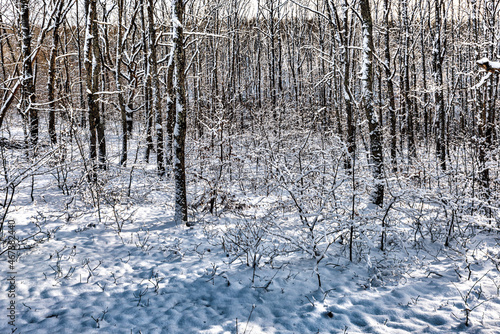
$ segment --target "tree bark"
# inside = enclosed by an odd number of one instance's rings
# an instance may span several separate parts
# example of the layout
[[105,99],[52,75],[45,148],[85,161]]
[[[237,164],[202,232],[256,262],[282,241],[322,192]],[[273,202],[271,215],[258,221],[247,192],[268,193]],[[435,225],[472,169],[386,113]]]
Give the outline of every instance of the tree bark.
[[443,72],[442,65],[444,56],[442,48],[442,43],[441,32],[442,28],[441,15],[443,5],[441,0],[435,0],[435,26],[433,52],[433,72],[436,88],[434,95],[435,101],[436,115],[438,124],[438,135],[436,139],[436,151],[438,156],[440,168],[444,171],[446,170],[446,115],[443,92]]
[[143,32],[142,33],[143,60],[144,72],[144,107],[146,123],[146,147],[145,154],[144,158],[146,163],[149,163],[150,155],[154,147],[152,134],[153,118],[151,102],[151,76],[148,74],[151,70],[149,65],[148,54],[147,28],[145,15],[144,13],[146,9],[145,6],[145,0],[141,0],[141,20]]
[[353,166],[354,155],[356,154],[356,129],[353,104],[350,88],[350,53],[348,48],[349,38],[348,27],[349,23],[348,6],[347,0],[344,1],[342,18],[340,17],[333,1],[328,1],[327,8],[329,19],[335,31],[336,41],[339,49],[340,67],[343,71],[342,86],[343,98],[345,105],[347,132],[347,136],[346,140],[347,144],[347,150],[348,156],[345,161],[345,168],[350,170]]
[[127,110],[124,97],[122,90],[122,84],[120,75],[121,71],[122,56],[121,55],[123,51],[123,38],[122,27],[124,4],[124,0],[117,0],[118,12],[118,22],[117,43],[116,54],[115,77],[116,89],[118,92],[118,104],[120,112],[121,118],[121,128],[122,136],[121,141],[120,166],[126,166],[127,162],[128,154],[128,135],[129,135],[127,119]]
[[57,8],[53,18],[53,39],[49,58],[48,83],[49,116],[48,129],[49,134],[52,145],[57,143],[57,137],[55,127],[55,111],[56,107],[55,98],[55,85],[56,63],[57,48],[59,43],[59,34],[58,30],[62,22],[62,12],[64,4],[64,0],[59,0]]
[[391,162],[393,171],[397,170],[397,143],[396,126],[397,122],[396,117],[396,110],[393,78],[390,65],[391,64],[390,41],[390,35],[389,31],[390,27],[389,23],[390,9],[390,0],[384,0],[384,15],[385,31],[384,35],[385,39],[385,70],[387,89],[388,103],[388,107],[390,123],[390,150]]
[[374,107],[373,102],[373,49],[374,51],[372,21],[369,0],[360,0],[360,8],[362,20],[362,35],[363,39],[362,46],[362,63],[361,78],[362,100],[362,105],[365,110],[368,122],[370,142],[370,155],[372,168],[374,179],[374,191],[372,195],[372,202],[379,206],[383,205],[384,194],[383,169],[382,131],[381,130],[380,121]]
[[151,83],[151,105],[155,120],[155,128],[157,144],[156,150],[157,164],[157,172],[159,176],[163,176],[165,174],[164,149],[163,120],[159,88],[158,68],[157,64],[156,35],[154,24],[154,13],[153,9],[154,5],[154,0],[148,0],[147,6],[147,10],[149,38],[149,68],[148,75],[151,77],[147,80]]
[[89,122],[89,132],[90,136],[89,149],[89,153],[92,166],[92,172],[91,179],[96,180],[95,169],[98,164],[98,147],[99,143],[98,128],[100,121],[99,107],[96,94],[99,88],[99,77],[101,68],[100,63],[98,40],[98,30],[96,20],[96,0],[85,0],[86,23],[86,27],[84,53],[84,63],[86,74],[87,98],[87,106]]
[[38,111],[34,106],[35,100],[35,90],[34,79],[31,55],[31,36],[30,25],[29,0],[19,0],[19,8],[22,39],[22,55],[23,67],[21,83],[21,94],[20,109],[23,116],[27,122],[28,128],[28,138],[26,138],[27,144],[33,149],[38,143],[39,126]]
[[173,47],[171,53],[169,57],[169,61],[167,71],[167,81],[166,86],[167,92],[166,113],[167,117],[166,132],[167,137],[166,140],[166,162],[167,166],[172,166],[173,148],[173,136],[175,123],[176,113],[176,99],[175,92],[173,84],[174,76],[174,54]]
[[174,219],[177,224],[185,224],[189,226],[187,210],[186,178],[185,163],[185,148],[186,126],[186,108],[187,104],[186,97],[186,80],[185,76],[186,60],[184,45],[184,34],[183,19],[185,6],[183,0],[172,0],[172,15],[174,54],[174,64],[175,68],[174,87],[176,102],[176,117],[174,131],[174,164],[173,169],[175,184],[175,214]]
[[409,95],[410,93],[410,65],[409,61],[410,45],[410,33],[409,26],[410,24],[408,16],[408,0],[405,0],[401,2],[402,8],[402,19],[401,21],[403,33],[403,80],[402,85],[403,95],[402,114],[406,117],[407,143],[407,148],[408,164],[411,165],[412,159],[416,158],[416,146],[414,137],[413,114],[413,108],[412,101]]

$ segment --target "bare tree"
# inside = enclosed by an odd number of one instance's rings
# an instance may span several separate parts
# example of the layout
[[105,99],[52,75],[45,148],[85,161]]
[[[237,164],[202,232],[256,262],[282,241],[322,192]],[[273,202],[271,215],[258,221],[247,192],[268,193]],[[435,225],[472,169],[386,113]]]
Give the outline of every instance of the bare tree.
[[412,48],[410,36],[410,27],[409,8],[408,0],[404,0],[400,2],[401,6],[401,16],[402,44],[403,61],[402,66],[403,70],[402,91],[403,95],[402,106],[402,113],[406,119],[407,150],[408,162],[411,165],[412,159],[416,158],[416,147],[414,135],[414,120],[412,99],[410,97],[410,92],[411,88],[410,83],[410,70],[411,66],[410,61],[410,49]]
[[175,68],[174,75],[174,85],[176,113],[173,146],[174,152],[173,171],[175,183],[175,215],[174,219],[176,223],[189,225],[188,219],[187,208],[186,180],[185,159],[185,148],[187,108],[186,91],[186,61],[184,37],[184,13],[185,5],[183,0],[172,0],[172,20],[174,51],[174,64]]
[[48,83],[49,116],[49,120],[48,129],[51,142],[53,144],[57,143],[57,138],[55,128],[55,110],[56,106],[55,99],[55,89],[56,61],[56,57],[59,40],[59,34],[58,30],[62,22],[62,12],[64,4],[64,0],[59,0],[56,6],[56,11],[55,15],[53,19],[53,39],[49,58]]
[[372,198],[373,203],[382,207],[384,196],[383,163],[383,150],[382,133],[379,119],[373,104],[373,54],[374,50],[373,37],[373,25],[369,0],[360,0],[360,9],[362,21],[362,67],[361,74],[362,104],[365,111],[368,122],[370,142],[370,153],[372,167],[374,178],[374,183],[375,189]]
[[121,144],[120,165],[126,166],[128,154],[128,135],[129,133],[127,125],[127,113],[125,101],[124,94],[122,90],[121,75],[122,56],[123,50],[123,35],[122,28],[124,5],[124,0],[117,0],[118,20],[117,42],[116,53],[115,76],[115,81],[118,97],[118,106],[120,111],[121,119],[121,129],[122,135]]
[[151,76],[147,74],[150,72],[150,64],[148,58],[148,50],[149,46],[148,39],[148,30],[146,20],[146,0],[140,0],[141,12],[142,39],[143,59],[143,63],[144,73],[143,77],[144,103],[144,107],[146,122],[146,147],[144,159],[148,164],[151,152],[154,148],[152,132],[153,130],[153,118],[151,102]]
[[390,124],[390,153],[393,170],[397,170],[397,142],[396,127],[397,123],[396,116],[396,109],[393,78],[394,74],[391,70],[390,33],[390,24],[389,20],[391,11],[391,4],[390,0],[384,0],[384,29],[385,49],[384,53],[385,57],[385,73],[387,85],[388,105]]
[[35,88],[31,54],[32,53],[31,46],[32,33],[30,29],[30,23],[29,0],[19,0],[19,10],[22,38],[22,61],[23,67],[21,85],[21,93],[20,110],[28,126],[28,136],[26,141],[32,148],[38,144],[39,126],[38,111],[34,104],[35,102]]
[[[84,62],[86,74],[87,102],[90,138],[89,149],[90,157],[93,167],[98,166],[104,169],[104,159],[102,150],[100,148],[104,139],[104,126],[101,121],[98,102],[99,82],[99,77],[101,73],[101,61],[99,55],[99,31],[96,18],[97,16],[96,0],[85,0],[86,26],[84,52]],[[95,179],[95,174],[91,176]],[[99,160],[98,158],[99,151]]]
[[147,6],[148,28],[149,53],[148,57],[149,63],[147,75],[151,77],[147,80],[151,83],[151,104],[155,120],[156,144],[157,172],[161,177],[165,174],[164,151],[163,118],[161,107],[160,90],[158,74],[157,57],[156,31],[154,24],[154,11],[153,9],[154,5],[153,0],[148,0]]
[[433,55],[433,74],[436,87],[434,94],[438,133],[436,140],[436,150],[439,160],[439,164],[442,170],[446,170],[446,114],[443,87],[443,63],[445,52],[444,52],[442,36],[443,32],[442,19],[444,4],[443,0],[435,0],[435,24],[434,28]]
[[347,132],[347,137],[346,139],[348,156],[345,163],[346,169],[351,169],[353,165],[352,161],[355,159],[356,149],[356,137],[355,112],[353,104],[353,98],[350,83],[351,77],[350,52],[348,48],[351,39],[349,25],[350,18],[348,2],[345,0],[341,8],[340,14],[334,1],[329,0],[327,4],[327,9],[330,21],[335,32],[336,45],[338,50],[338,55],[340,63],[340,70],[342,74],[342,95],[345,107]]
[[73,2],[71,1],[66,5],[64,0],[54,1],[54,11],[52,15],[52,22],[53,36],[49,59],[48,79],[47,90],[49,105],[49,111],[48,130],[50,139],[52,144],[57,143],[57,137],[55,127],[56,119],[55,115],[56,109],[55,88],[56,78],[56,64],[57,50],[59,46],[60,35],[59,34],[59,28],[63,23],[67,12],[71,9]]
[[172,47],[169,57],[167,68],[166,89],[167,93],[166,112],[166,148],[165,153],[167,166],[172,166],[173,146],[173,136],[175,123],[176,103],[176,99],[173,82],[174,78],[174,48]]

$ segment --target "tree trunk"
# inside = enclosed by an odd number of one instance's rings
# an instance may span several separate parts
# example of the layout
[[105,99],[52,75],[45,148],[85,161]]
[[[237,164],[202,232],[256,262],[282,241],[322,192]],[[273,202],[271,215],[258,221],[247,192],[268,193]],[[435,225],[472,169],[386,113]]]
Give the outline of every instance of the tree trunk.
[[[82,61],[81,43],[80,36],[80,30],[77,24],[76,33],[76,42],[78,53],[78,71],[80,80],[79,81],[80,104],[81,114],[80,125],[83,129],[86,125],[85,108],[85,99],[84,90],[83,85],[84,87],[83,71],[82,69],[84,65]],[[76,17],[78,23],[79,21],[79,7],[80,6],[76,5]],[[87,2],[85,0],[85,7],[87,6]]]
[[390,123],[390,150],[391,162],[393,170],[397,170],[397,143],[396,126],[397,122],[396,117],[396,110],[394,90],[393,77],[391,71],[390,35],[389,33],[390,25],[389,27],[390,5],[389,0],[384,0],[384,11],[385,33],[384,35],[385,39],[385,72],[387,84],[388,106],[389,115]]
[[49,59],[48,82],[48,91],[49,111],[49,115],[48,130],[50,138],[52,144],[57,144],[57,139],[55,127],[55,111],[56,107],[55,98],[55,83],[56,65],[56,61],[57,49],[59,41],[59,35],[58,30],[62,21],[62,13],[64,2],[64,0],[60,0],[57,8],[53,18],[53,42],[51,48]]
[[124,7],[123,9],[124,1],[122,0],[117,0],[118,10],[118,25],[117,40],[115,73],[115,77],[116,89],[118,92],[118,104],[120,112],[121,118],[121,128],[122,136],[121,141],[120,166],[126,166],[127,162],[128,154],[128,135],[127,110],[124,97],[122,90],[121,75],[120,77],[121,69],[123,46],[123,36],[122,29],[123,13]]
[[87,103],[89,123],[90,140],[89,145],[89,153],[92,166],[91,177],[94,181],[96,179],[95,170],[97,166],[98,148],[98,125],[100,122],[99,108],[96,94],[99,88],[100,62],[98,40],[98,30],[96,20],[96,0],[85,0],[86,23],[86,27],[84,53],[84,63],[86,74],[87,98]]
[[342,86],[343,98],[344,98],[347,126],[347,136],[346,140],[347,144],[347,150],[348,156],[345,161],[345,169],[351,169],[353,165],[352,162],[356,153],[356,131],[353,103],[350,88],[350,61],[348,45],[349,41],[348,28],[349,16],[347,11],[349,7],[346,0],[343,7],[343,14],[342,19],[340,18],[334,3],[333,1],[328,1],[327,6],[327,10],[331,24],[336,32],[336,41],[339,49],[340,67],[343,72]]
[[384,194],[383,169],[382,133],[378,117],[373,104],[373,49],[374,51],[372,21],[369,0],[360,0],[360,8],[362,20],[362,35],[363,39],[362,46],[362,63],[361,78],[362,100],[362,105],[365,110],[369,128],[371,164],[373,169],[374,183],[375,190],[372,196],[373,203],[379,206],[383,205]]
[[35,99],[35,89],[31,53],[31,36],[30,25],[29,4],[29,0],[19,0],[19,8],[21,28],[22,38],[22,53],[23,69],[21,83],[21,94],[20,109],[23,116],[27,122],[28,128],[28,137],[26,141],[32,149],[38,144],[38,125],[39,127],[38,110],[34,107]]
[[167,166],[172,166],[173,148],[173,136],[175,123],[176,113],[176,98],[173,84],[174,76],[174,54],[173,47],[171,53],[169,57],[169,61],[167,71],[167,82],[166,84],[167,94],[166,113],[167,117],[166,132],[167,136],[166,143],[166,156]]
[[410,37],[408,13],[408,1],[404,0],[402,3],[402,21],[401,21],[403,33],[403,80],[402,84],[403,88],[403,108],[402,112],[406,119],[407,141],[407,148],[408,164],[411,165],[412,159],[416,158],[416,148],[414,136],[413,115],[413,110],[412,101],[409,95],[410,93],[410,65],[409,61],[410,45]]
[[153,14],[154,0],[148,0],[147,8],[149,39],[149,70],[148,74],[150,77],[149,82],[151,82],[151,96],[153,113],[155,118],[155,125],[157,144],[156,154],[157,156],[157,171],[159,176],[163,176],[165,174],[164,153],[164,146],[163,139],[164,141],[163,128],[163,118],[162,114],[159,87],[159,83],[157,61],[156,38],[156,33],[154,25],[154,18]]
[[183,23],[184,9],[185,5],[183,0],[172,0],[172,21],[173,29],[174,57],[175,74],[174,81],[174,88],[176,100],[176,117],[174,131],[174,164],[173,169],[175,184],[175,214],[174,219],[177,224],[185,224],[189,226],[187,210],[186,182],[185,159],[186,116],[186,107],[187,103],[186,98],[186,80],[185,75],[186,61],[184,45],[184,36]]
[[435,0],[435,26],[433,52],[433,66],[436,89],[434,94],[436,111],[438,134],[436,141],[436,150],[439,160],[439,164],[442,170],[446,171],[446,115],[443,92],[443,71],[442,66],[444,56],[442,51],[441,30],[441,23],[442,0]]
[[149,74],[151,70],[149,65],[148,56],[148,52],[147,29],[145,15],[144,13],[145,9],[145,0],[141,0],[141,20],[143,32],[142,33],[143,60],[144,72],[144,107],[146,123],[146,147],[145,154],[144,158],[146,163],[149,163],[150,155],[154,147],[152,134],[153,118],[151,102],[151,77]]

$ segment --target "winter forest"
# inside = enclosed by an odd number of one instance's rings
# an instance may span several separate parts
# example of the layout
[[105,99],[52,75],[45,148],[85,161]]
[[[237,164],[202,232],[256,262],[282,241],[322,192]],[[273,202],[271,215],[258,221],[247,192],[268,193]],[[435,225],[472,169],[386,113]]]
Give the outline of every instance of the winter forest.
[[0,0],[0,309],[0,333],[500,333],[500,111],[500,0]]

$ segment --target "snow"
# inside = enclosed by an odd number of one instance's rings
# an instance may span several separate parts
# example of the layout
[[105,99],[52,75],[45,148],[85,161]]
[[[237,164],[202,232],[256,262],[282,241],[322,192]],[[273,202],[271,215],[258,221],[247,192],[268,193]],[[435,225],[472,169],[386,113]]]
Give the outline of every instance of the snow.
[[483,67],[489,71],[491,70],[494,71],[499,71],[500,69],[500,62],[492,61],[485,57],[478,60],[477,59],[477,64]]
[[172,25],[174,29],[182,27],[182,25],[180,21],[179,20],[176,15],[172,15]]
[[174,130],[173,135],[174,137],[178,137],[180,132],[178,131],[180,131],[177,121],[174,126]]
[[[17,234],[21,239],[40,228],[39,242],[29,241],[35,248],[21,251],[16,266],[16,326],[21,333],[318,333],[496,333],[500,327],[500,300],[499,285],[500,245],[494,227],[476,216],[463,217],[462,228],[468,223],[476,230],[464,240],[468,248],[457,242],[450,247],[426,237],[411,247],[413,234],[388,233],[397,226],[414,226],[416,220],[398,216],[392,217],[388,228],[387,250],[380,251],[375,238],[368,235],[382,231],[380,220],[370,218],[378,207],[358,204],[356,216],[366,219],[350,222],[360,234],[353,262],[349,262],[345,244],[338,240],[343,232],[335,222],[340,216],[321,210],[312,202],[303,202],[305,223],[295,214],[273,209],[272,204],[288,200],[284,194],[235,196],[233,204],[244,203],[237,213],[215,208],[215,215],[198,216],[194,229],[174,224],[173,190],[172,181],[157,181],[154,164],[135,168],[131,198],[119,194],[120,187],[128,183],[128,171],[121,179],[111,163],[108,184],[102,190],[101,223],[97,211],[83,195],[63,195],[52,175],[39,170],[35,178],[34,203],[30,198],[30,181],[20,185],[8,218],[16,223]],[[300,179],[281,163],[273,167],[282,182],[290,182],[289,192],[297,194],[314,189],[320,198],[335,191],[339,202],[345,184],[325,185],[325,194],[320,193],[322,181],[299,187]],[[0,308],[6,310],[8,304],[6,275],[9,265],[4,254],[1,259]],[[189,181],[188,195],[193,196],[204,184]],[[5,313],[0,321],[0,333],[11,333]],[[237,194],[238,182],[233,182],[235,188],[219,186],[219,193]],[[420,216],[419,222],[423,227],[427,220],[435,226],[435,215]],[[471,310],[469,327],[464,326],[465,310]],[[424,212],[431,203],[421,207],[415,202],[415,212]],[[285,154],[291,160],[295,148],[290,148]],[[318,173],[321,168],[308,165],[311,171]],[[244,176],[249,179],[254,176],[250,168]],[[245,152],[234,150],[245,161]],[[312,231],[313,217],[320,217]],[[308,246],[317,241],[316,251]],[[318,285],[317,273],[321,276],[322,286]],[[309,141],[299,140],[299,148]],[[137,143],[131,140],[131,152]]]
[[174,42],[178,35],[179,29],[183,27],[183,26],[179,19],[176,7],[176,4],[177,0],[172,0],[171,6],[172,10],[171,19],[172,25],[173,41],[174,39]]
[[500,70],[500,62],[492,61],[490,61],[489,64],[491,68],[496,70]]
[[[19,231],[28,227],[34,218],[43,214],[46,219],[42,229],[54,230],[54,237],[30,251],[24,251],[17,263],[17,328],[24,333],[140,333],[233,333],[246,331],[250,333],[327,333],[347,331],[351,333],[404,333],[415,332],[446,333],[468,331],[461,323],[465,305],[461,297],[479,280],[483,295],[491,299],[472,312],[472,333],[490,333],[499,328],[500,300],[493,281],[499,282],[493,268],[483,261],[490,242],[482,240],[473,264],[472,280],[460,279],[456,272],[464,273],[464,265],[457,256],[438,248],[403,255],[397,253],[376,259],[372,257],[361,263],[352,263],[341,257],[330,257],[319,269],[325,286],[319,288],[311,270],[311,260],[300,256],[259,269],[252,284],[252,268],[239,261],[233,261],[224,250],[208,241],[202,228],[192,229],[173,225],[172,209],[158,205],[165,194],[153,192],[147,202],[136,208],[132,223],[125,224],[119,236],[110,225],[98,224],[92,215],[84,214],[69,223],[60,220],[52,208],[65,202],[49,186],[44,198],[33,205],[19,205],[12,217],[17,222]],[[475,288],[469,301],[472,307],[481,302]],[[0,332],[6,333],[11,331],[4,319],[0,324]],[[1,285],[4,294],[7,286],[4,279]],[[6,307],[6,299],[2,298],[1,308]],[[6,272],[3,260],[2,272]],[[416,261],[417,266],[407,264]]]
[[481,65],[487,64],[489,63],[489,59],[485,57],[483,58],[482,58],[478,60],[477,61],[478,64]]
[[[181,96],[177,95],[176,100],[176,112],[179,113],[183,112],[184,108],[182,104],[178,101],[180,101],[180,97]],[[177,94],[179,94],[178,92]]]
[[369,35],[367,23],[363,23],[363,41],[362,46],[363,52],[362,57],[361,80],[361,90],[364,97],[368,103],[371,103],[371,93],[372,87],[368,87],[368,80],[370,75],[371,75],[370,71],[371,67],[370,53],[371,53],[369,42]]

